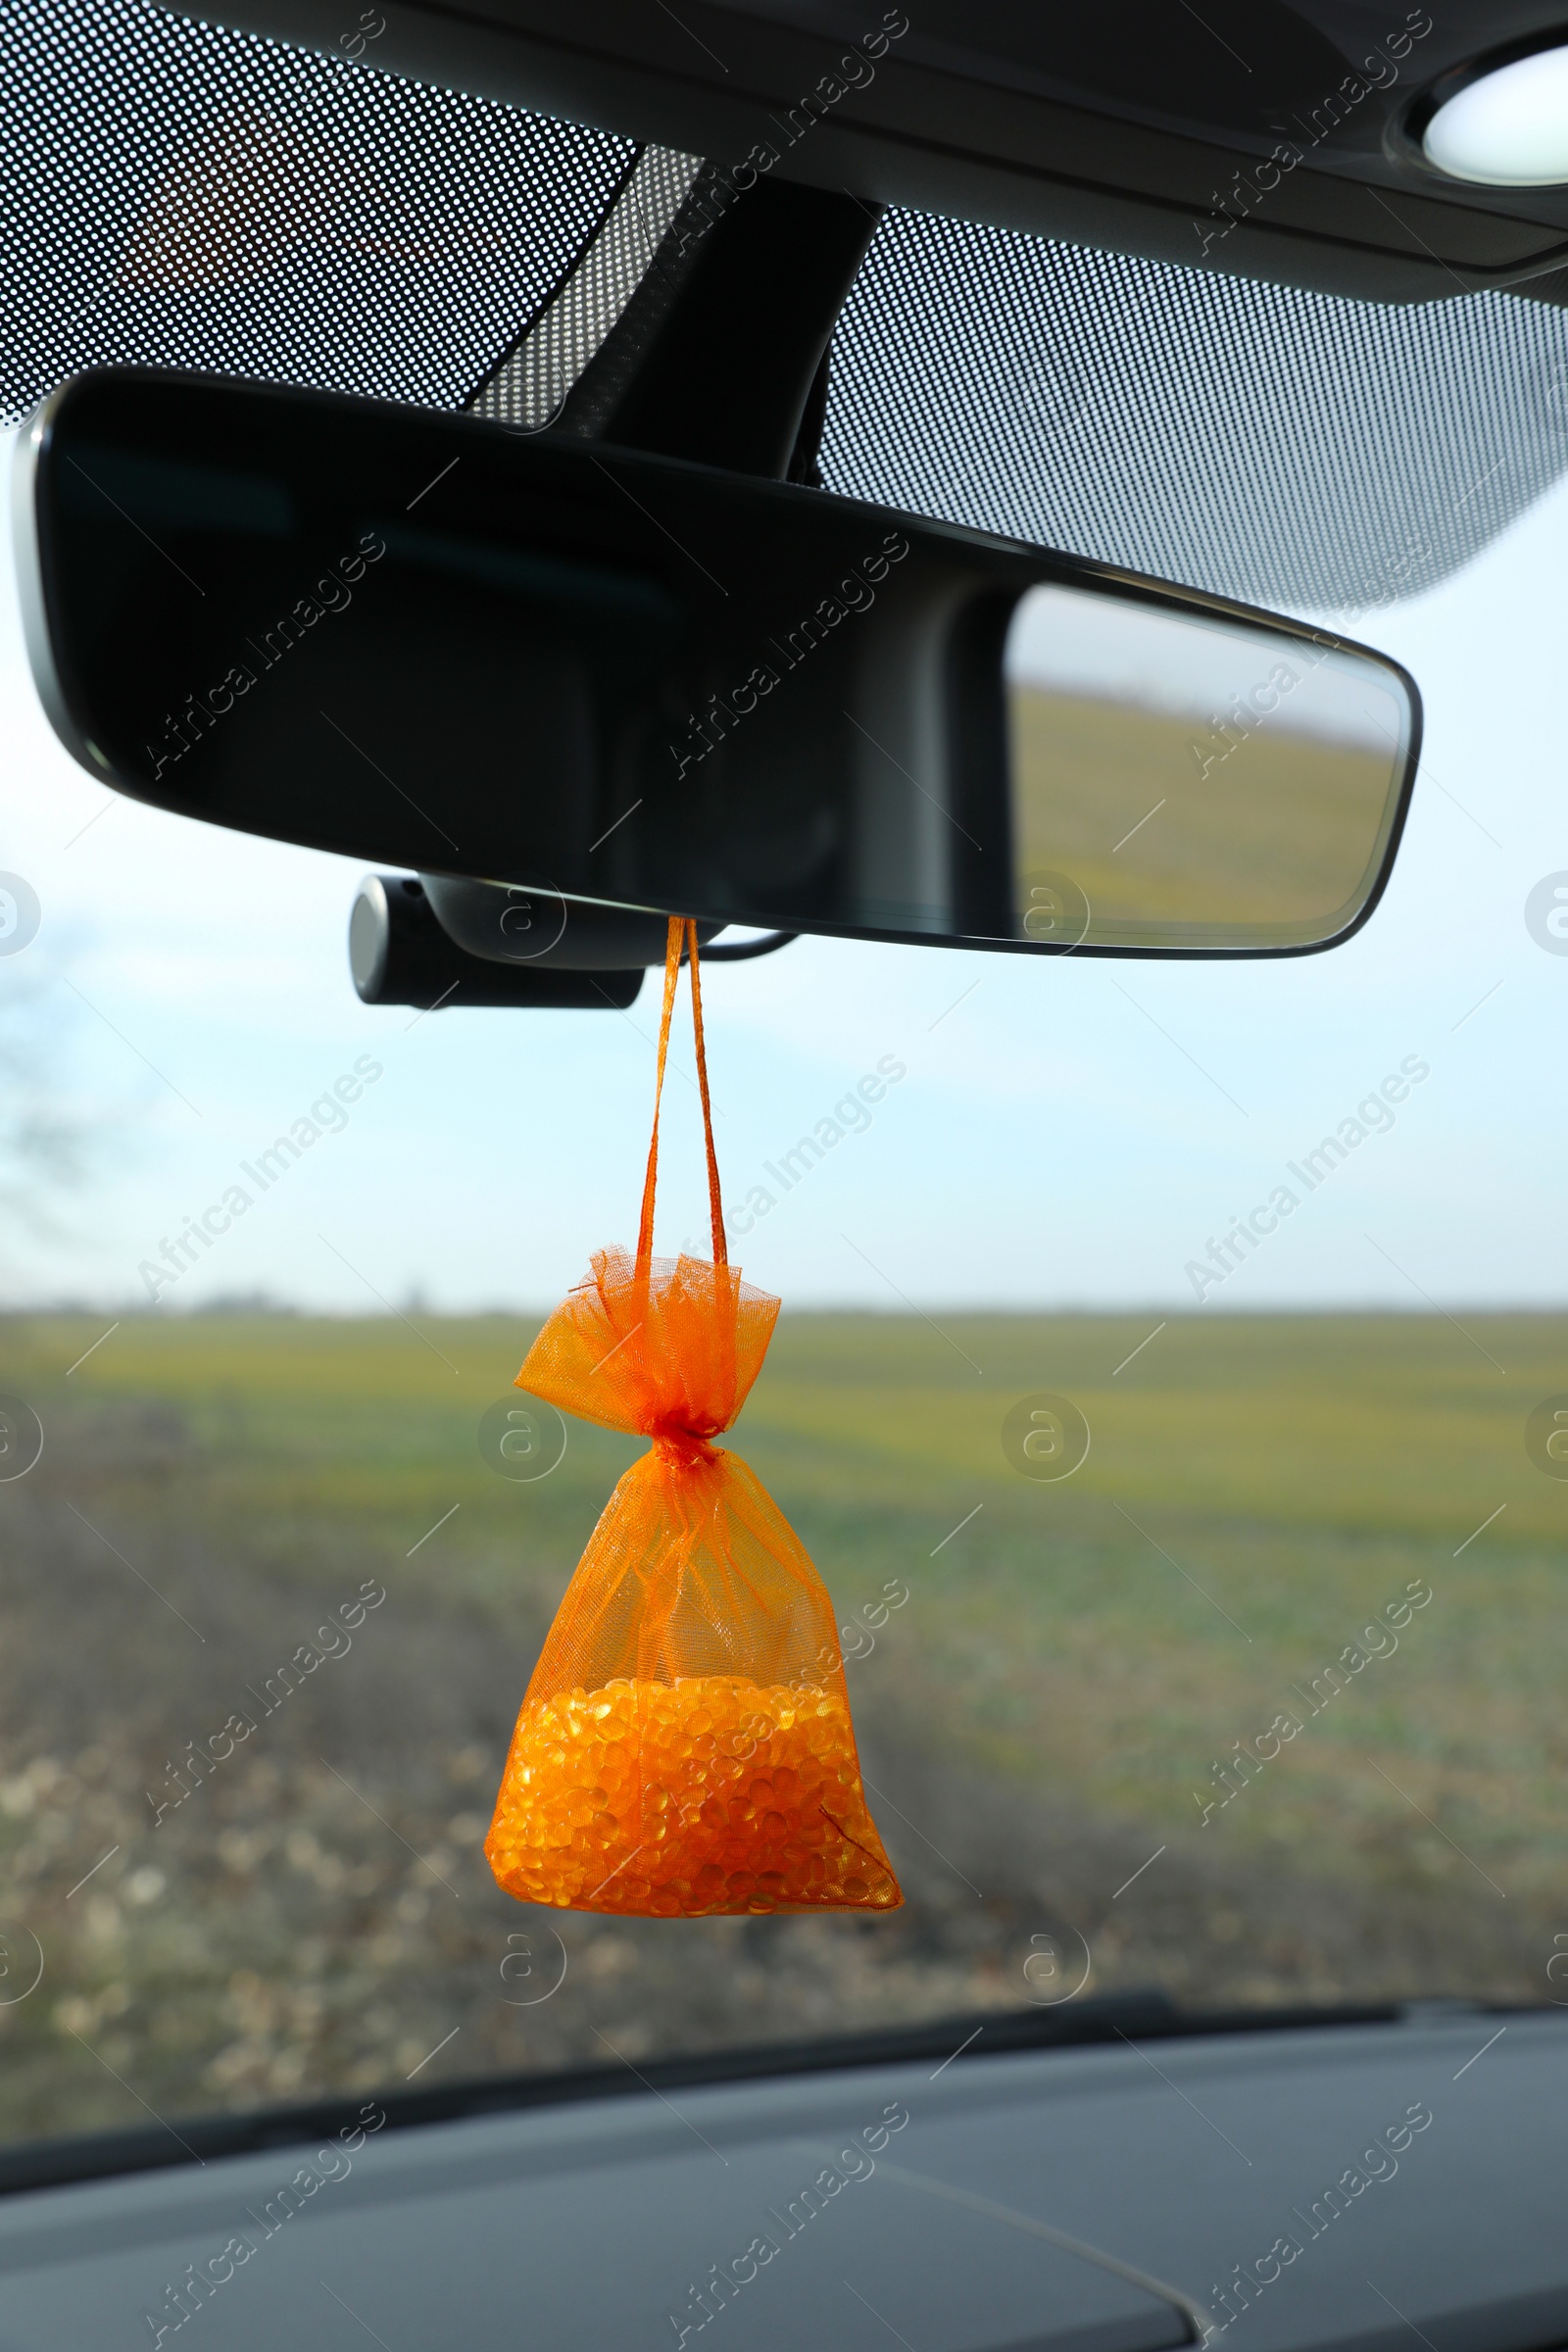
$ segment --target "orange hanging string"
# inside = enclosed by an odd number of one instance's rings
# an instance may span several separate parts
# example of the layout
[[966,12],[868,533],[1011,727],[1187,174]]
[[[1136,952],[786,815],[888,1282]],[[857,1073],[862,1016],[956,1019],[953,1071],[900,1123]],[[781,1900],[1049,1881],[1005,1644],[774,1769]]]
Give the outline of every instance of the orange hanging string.
[[695,921],[687,921],[687,933],[697,1069],[704,1120],[713,1259],[714,1265],[727,1265],[727,1249],[723,1226],[720,1187],[713,1137],[702,1013],[697,930]]
[[728,1262],[713,1134],[701,1004],[697,930],[695,921],[670,916],[668,924],[664,984],[659,1042],[653,1128],[642,1201],[636,1262],[638,1277],[645,1277],[652,1260],[662,1101],[674,1003],[683,951],[689,956],[696,1059],[704,1121],[713,1264],[726,1267]]
[[636,1262],[638,1278],[645,1278],[652,1256],[661,1108],[673,1006],[679,968],[683,925],[678,917],[669,917],[663,998],[658,1051],[654,1119],[642,1200]]

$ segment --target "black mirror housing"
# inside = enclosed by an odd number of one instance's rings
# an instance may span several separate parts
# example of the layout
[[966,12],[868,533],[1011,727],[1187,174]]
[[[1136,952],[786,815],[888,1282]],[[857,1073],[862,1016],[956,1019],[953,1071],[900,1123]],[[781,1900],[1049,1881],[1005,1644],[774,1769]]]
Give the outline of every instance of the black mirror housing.
[[[806,489],[629,451],[375,402],[159,370],[104,369],[71,380],[42,407],[18,451],[18,545],[33,671],[58,733],[92,774],[138,798],[209,821],[421,872],[705,922],[1039,953],[1296,954],[1349,935],[1375,905],[1398,841],[1420,736],[1416,689],[1394,663],[1323,632],[1084,562]],[[1018,728],[1005,676],[1014,614],[1044,585],[1128,629],[1158,618],[1236,647],[1238,689],[1268,661],[1336,666],[1345,695],[1375,688],[1391,744],[1357,784],[1352,850],[1320,887],[1162,912],[1163,871],[1145,887],[1150,906],[1098,921],[1093,906],[1132,863],[1110,864],[1120,815],[1097,797],[1125,755],[1114,743],[1083,772],[1072,808],[1033,816],[1018,804]],[[1322,824],[1350,825],[1300,746],[1284,781],[1261,776],[1247,803],[1249,874],[1301,859],[1285,808],[1323,805]],[[1217,710],[1197,776],[1235,785],[1237,725]],[[1222,843],[1235,820],[1195,806],[1189,821]],[[1170,839],[1180,795],[1135,855]],[[1168,726],[1158,757],[1192,764]],[[1055,708],[1035,696],[1031,745]]]

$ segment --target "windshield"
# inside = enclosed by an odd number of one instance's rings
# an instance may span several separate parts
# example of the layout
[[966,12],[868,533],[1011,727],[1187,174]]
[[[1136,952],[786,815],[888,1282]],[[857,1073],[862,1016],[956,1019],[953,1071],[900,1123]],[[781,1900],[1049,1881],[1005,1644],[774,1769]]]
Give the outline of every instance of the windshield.
[[[635,1220],[653,1089],[653,988],[626,1012],[376,1010],[355,1000],[343,941],[357,867],[171,818],[100,790],[57,747],[31,693],[4,570],[4,1456],[0,1468],[0,2132],[12,2139],[355,2090],[731,2047],[1153,1986],[1202,2008],[1436,1995],[1558,1999],[1563,1530],[1568,1485],[1568,1325],[1557,1233],[1568,890],[1554,753],[1566,495],[1556,492],[1446,584],[1396,609],[1312,614],[1394,653],[1421,683],[1430,729],[1403,850],[1375,919],[1335,954],[1230,965],[1025,959],[813,941],[705,977],[717,1147],[732,1256],[785,1303],[774,1345],[730,1444],[773,1493],[828,1583],[842,1635],[871,1810],[907,1898],[889,1916],[615,1920],[519,1905],[496,1888],[481,1849],[520,1695],[571,1569],[636,1442],[544,1413],[517,1423],[512,1379],[545,1312]],[[706,1250],[706,1192],[689,1046],[676,1028],[659,1245]]]

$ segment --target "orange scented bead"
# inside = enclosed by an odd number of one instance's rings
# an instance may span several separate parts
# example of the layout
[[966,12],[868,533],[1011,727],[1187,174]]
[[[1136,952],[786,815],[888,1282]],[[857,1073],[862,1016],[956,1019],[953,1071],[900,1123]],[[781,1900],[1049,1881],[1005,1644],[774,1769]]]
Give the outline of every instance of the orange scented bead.
[[[835,1691],[760,1686],[740,1676],[695,1676],[666,1684],[622,1678],[590,1694],[578,1688],[530,1703],[519,1719],[485,1850],[499,1885],[522,1901],[612,1912],[746,1913],[833,1907],[895,1908],[901,1895],[862,1799],[849,1708]],[[692,1726],[699,1720],[714,1736],[711,1754],[696,1753]]]

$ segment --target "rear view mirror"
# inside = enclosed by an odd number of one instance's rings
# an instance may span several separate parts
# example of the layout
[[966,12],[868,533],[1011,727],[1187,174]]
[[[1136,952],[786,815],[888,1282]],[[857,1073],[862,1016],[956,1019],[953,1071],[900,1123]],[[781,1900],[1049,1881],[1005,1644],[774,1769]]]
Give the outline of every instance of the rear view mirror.
[[720,923],[1039,953],[1214,956],[1301,953],[1347,937],[1376,904],[1397,844],[1418,750],[1419,697],[1397,664],[1336,636],[1105,567],[812,491],[580,441],[370,402],[157,371],[116,368],[74,379],[44,405],[19,451],[18,543],[33,674],[62,741],[101,781],[174,811],[379,863]]

